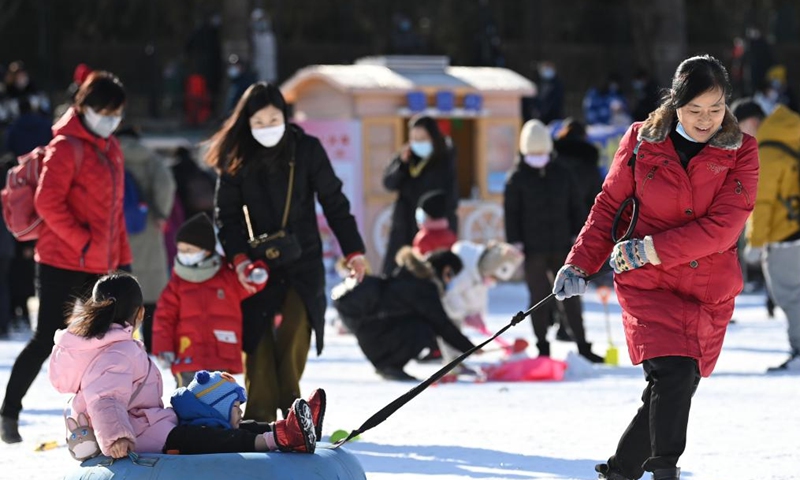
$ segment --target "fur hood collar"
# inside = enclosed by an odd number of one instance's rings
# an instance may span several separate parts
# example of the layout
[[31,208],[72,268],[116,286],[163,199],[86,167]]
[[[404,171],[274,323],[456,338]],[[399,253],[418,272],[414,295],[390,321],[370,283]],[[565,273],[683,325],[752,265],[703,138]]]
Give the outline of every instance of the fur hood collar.
[[[650,143],[660,143],[665,141],[677,119],[676,111],[673,107],[666,105],[662,105],[650,114],[640,127],[638,135],[638,140]],[[708,141],[708,145],[725,150],[735,150],[741,147],[743,138],[737,122],[730,109],[726,108],[726,112],[720,130]]]
[[431,265],[415,253],[412,247],[405,246],[400,249],[396,255],[395,260],[398,265],[409,272],[412,275],[417,278],[434,282],[442,295],[444,291],[444,285],[437,277]]

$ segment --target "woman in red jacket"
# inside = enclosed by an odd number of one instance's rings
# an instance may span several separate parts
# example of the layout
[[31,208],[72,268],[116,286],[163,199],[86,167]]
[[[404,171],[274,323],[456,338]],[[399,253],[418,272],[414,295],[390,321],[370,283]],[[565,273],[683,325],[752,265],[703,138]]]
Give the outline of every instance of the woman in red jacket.
[[54,138],[49,144],[35,197],[35,208],[44,222],[35,250],[39,290],[39,308],[37,329],[29,343],[16,360],[10,376],[2,409],[2,440],[7,443],[20,442],[18,420],[23,398],[53,348],[55,331],[65,327],[67,305],[75,298],[85,298],[95,282],[103,275],[120,268],[129,270],[132,261],[123,214],[124,171],[122,154],[117,139],[111,135],[120,123],[125,102],[123,85],[116,76],[107,72],[93,72],[76,93],[74,106],[53,125]]
[[[679,479],[678,459],[684,450],[691,399],[701,377],[709,377],[718,358],[735,299],[743,286],[735,243],[753,207],[758,174],[757,142],[751,137],[740,133],[736,120],[725,106],[731,90],[726,70],[717,59],[706,55],[690,58],[681,63],[660,107],[643,122],[634,124],[623,137],[602,190],[574,247],[558,274],[553,290],[559,300],[585,292],[586,284],[582,277],[598,271],[610,253],[615,276],[615,286],[623,311],[623,320],[630,357],[634,364],[642,364],[648,383],[642,398],[643,404],[620,440],[615,454],[596,468],[602,478],[619,480],[637,479],[650,470],[656,480]],[[640,214],[631,240],[614,244],[609,237],[614,216],[621,203],[631,196],[639,200]]]

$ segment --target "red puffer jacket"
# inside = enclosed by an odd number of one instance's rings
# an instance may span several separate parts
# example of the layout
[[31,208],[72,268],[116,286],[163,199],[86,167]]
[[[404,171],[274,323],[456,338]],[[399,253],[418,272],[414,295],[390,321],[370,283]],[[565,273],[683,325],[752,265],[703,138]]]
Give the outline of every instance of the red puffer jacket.
[[79,167],[74,157],[76,149],[65,139],[57,139],[50,143],[52,147],[45,158],[35,197],[36,210],[43,220],[43,227],[36,245],[35,260],[40,263],[63,269],[101,274],[116,270],[121,265],[131,265],[132,258],[125,226],[123,205],[124,187],[124,172],[122,152],[115,136],[105,139],[94,135],[85,128],[77,114],[71,108],[53,127],[53,135],[67,135],[80,139],[84,147]]
[[[242,373],[242,318],[241,301],[250,296],[241,284],[232,267],[223,259],[219,271],[211,278],[202,282],[190,282],[173,273],[167,286],[161,295],[156,307],[152,336],[153,354],[157,355],[164,352],[174,352],[177,358],[171,369],[174,374],[185,371],[212,370],[223,370],[232,373]],[[260,291],[263,285],[255,285]]]
[[[685,356],[697,359],[702,376],[710,376],[719,356],[727,326],[734,308],[734,299],[742,289],[742,277],[737,255],[736,242],[754,205],[758,173],[757,144],[751,136],[741,134],[734,118],[728,111],[720,130],[690,162],[687,171],[683,168],[668,136],[676,120],[674,108],[659,108],[646,122],[634,124],[622,139],[611,168],[584,227],[566,262],[578,266],[591,273],[599,270],[613,248],[610,233],[614,214],[623,200],[635,194],[640,203],[640,214],[633,238],[652,236],[655,249],[662,263],[615,275],[615,286],[623,311],[623,319],[630,357],[635,365],[657,356]],[[635,178],[628,163],[638,140],[642,140],[635,163]]]

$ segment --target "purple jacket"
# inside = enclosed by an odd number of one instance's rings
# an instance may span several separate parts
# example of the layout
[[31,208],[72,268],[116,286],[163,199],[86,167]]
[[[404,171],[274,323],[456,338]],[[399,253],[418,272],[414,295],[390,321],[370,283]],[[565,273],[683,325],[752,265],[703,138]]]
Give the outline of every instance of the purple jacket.
[[[161,453],[168,434],[177,424],[177,418],[172,408],[165,408],[162,401],[163,385],[159,369],[155,366],[149,368],[150,360],[141,342],[132,339],[132,327],[113,326],[102,338],[86,339],[60,329],[54,336],[55,344],[49,363],[49,378],[53,386],[61,393],[75,394],[71,405],[73,413],[86,412],[93,427],[102,452],[107,455],[110,446],[119,438],[127,438],[135,442],[135,451],[141,453]],[[131,397],[142,381],[144,385],[130,406]]]

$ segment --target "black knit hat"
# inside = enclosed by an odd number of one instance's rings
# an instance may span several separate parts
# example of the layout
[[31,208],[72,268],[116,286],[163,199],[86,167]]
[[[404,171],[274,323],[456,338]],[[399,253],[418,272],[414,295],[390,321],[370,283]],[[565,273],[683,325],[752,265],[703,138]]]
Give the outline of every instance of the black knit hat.
[[443,190],[434,190],[436,191],[431,191],[421,196],[418,203],[418,208],[421,208],[430,219],[438,219],[445,218],[446,214],[446,196]]
[[190,244],[211,252],[215,252],[216,242],[216,237],[213,226],[211,221],[205,213],[198,213],[185,222],[177,232],[176,241]]

